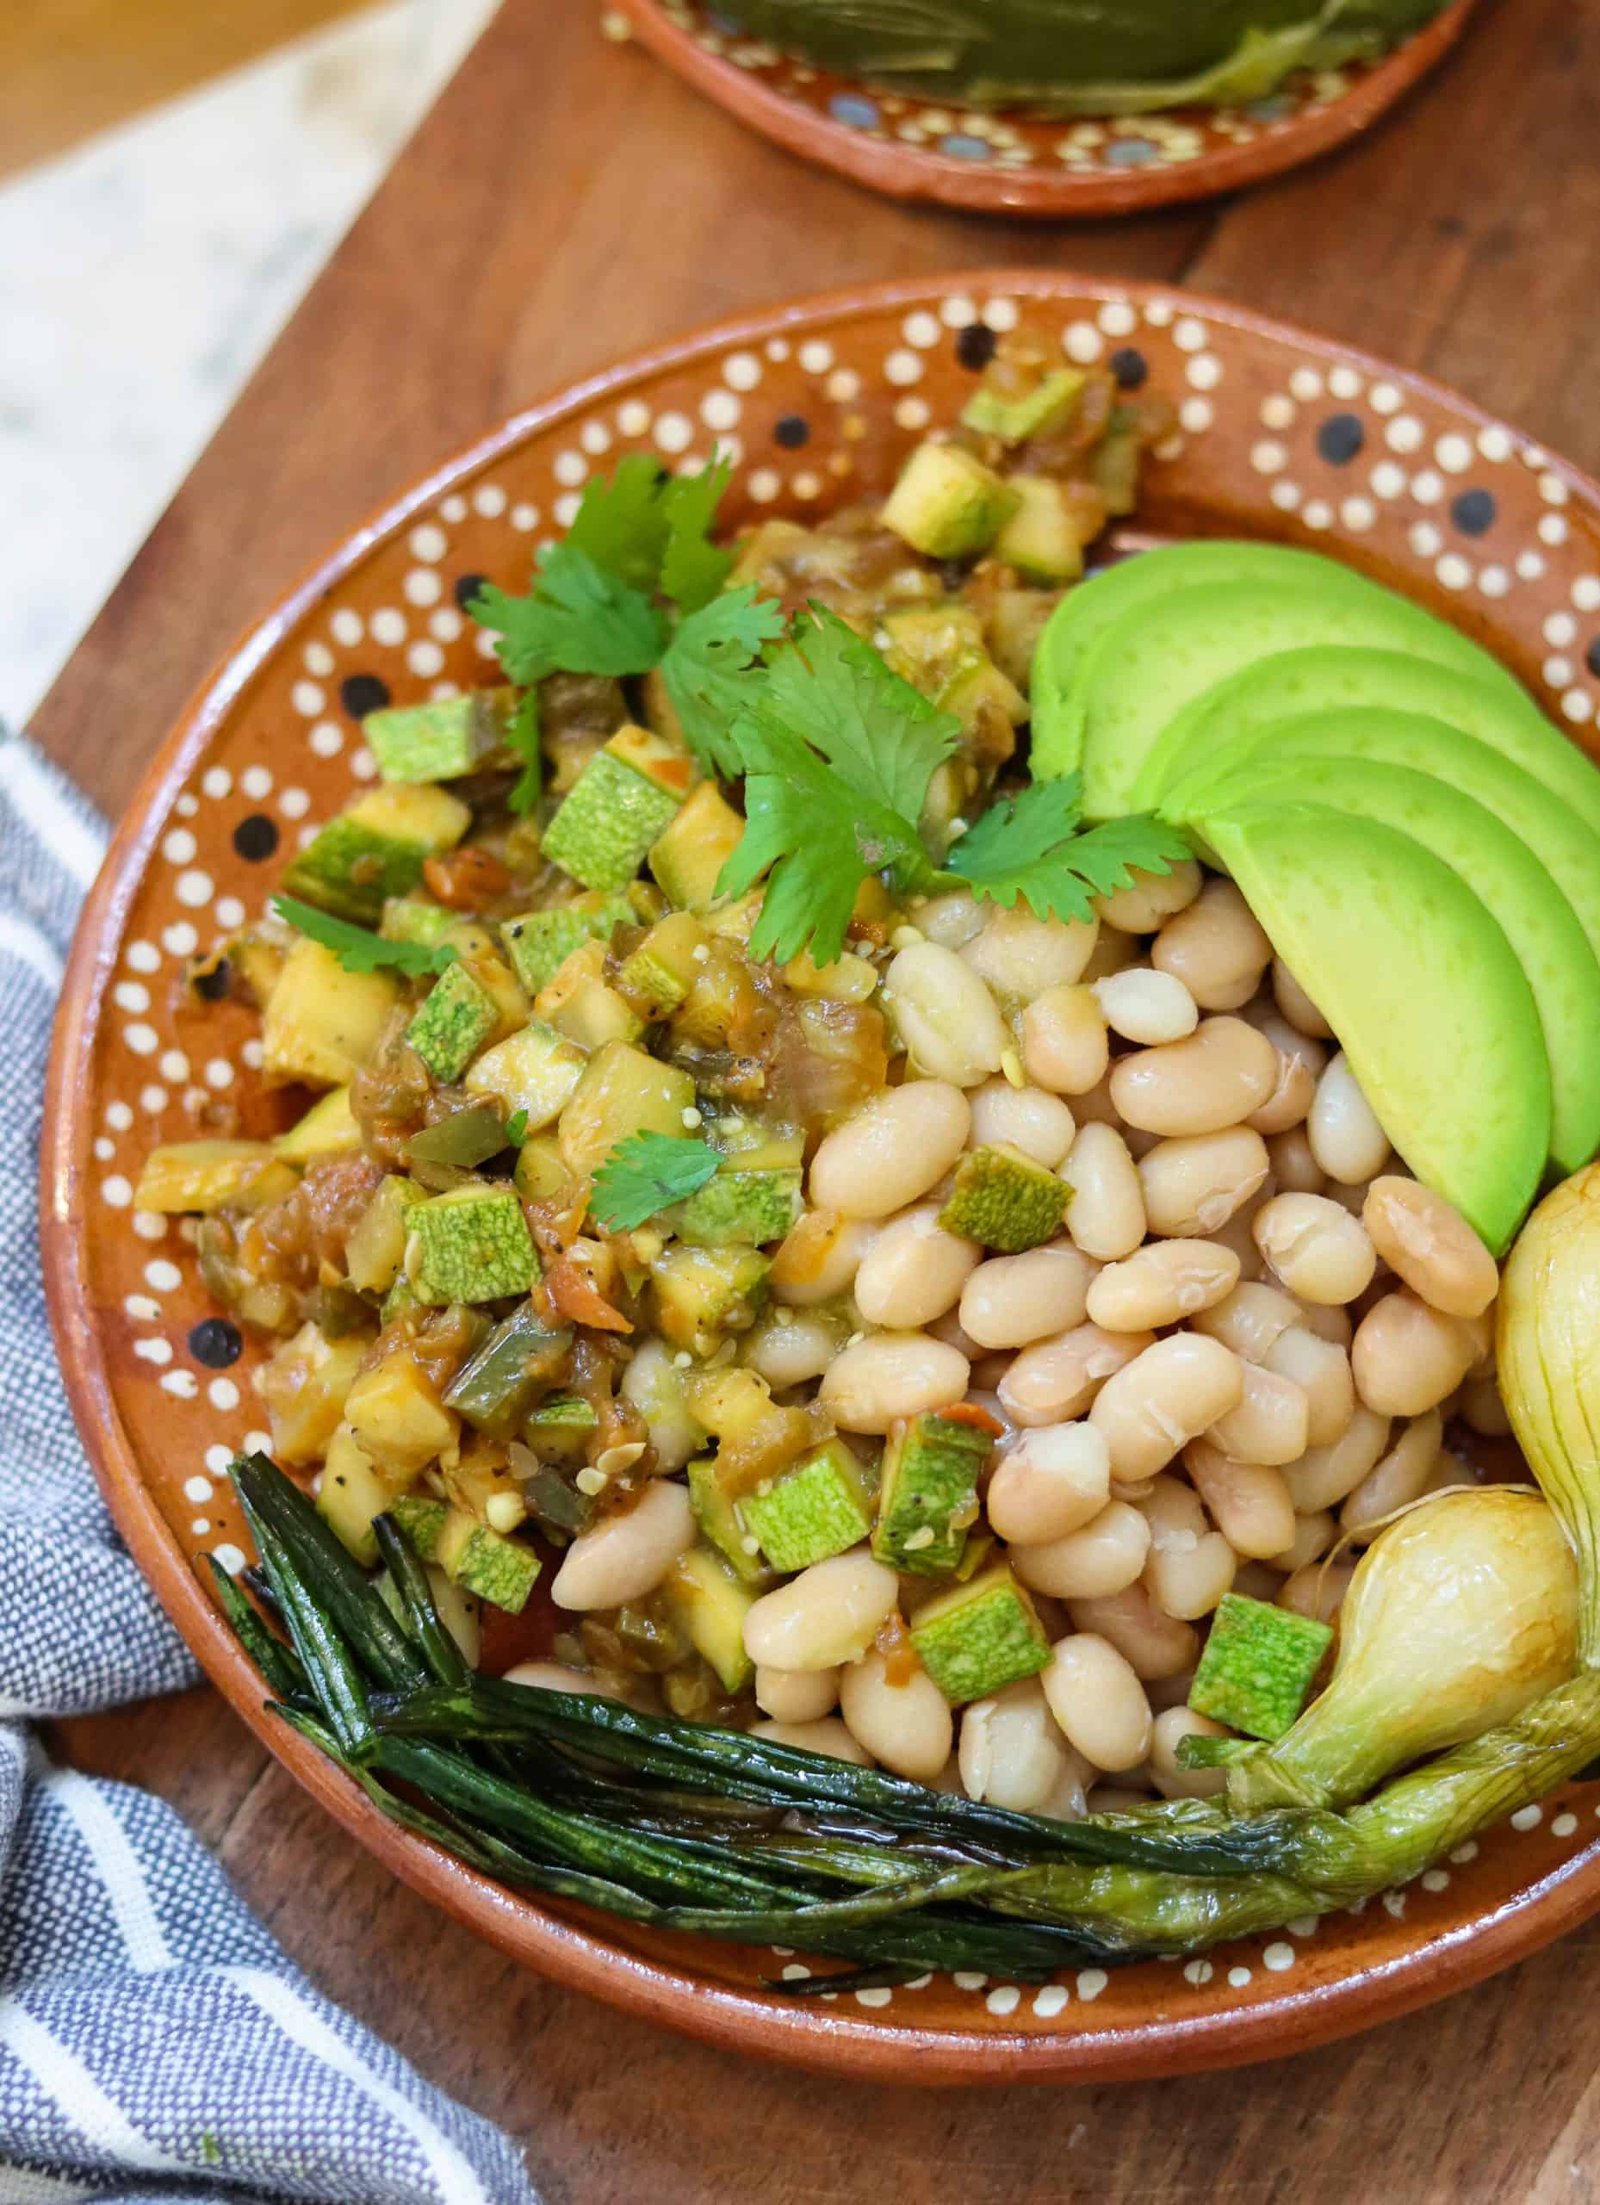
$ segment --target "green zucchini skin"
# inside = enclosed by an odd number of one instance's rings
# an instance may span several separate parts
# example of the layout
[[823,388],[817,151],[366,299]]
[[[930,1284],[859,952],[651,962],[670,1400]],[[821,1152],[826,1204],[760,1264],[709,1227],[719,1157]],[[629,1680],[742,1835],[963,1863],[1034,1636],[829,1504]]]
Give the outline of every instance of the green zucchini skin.
[[881,83],[889,89],[978,106],[1026,105],[1057,113],[1128,113],[1184,104],[1227,105],[1264,97],[1295,68],[1323,68],[1380,55],[1441,12],[1442,0],[1242,0],[737,0],[729,10],[742,29],[839,73]]

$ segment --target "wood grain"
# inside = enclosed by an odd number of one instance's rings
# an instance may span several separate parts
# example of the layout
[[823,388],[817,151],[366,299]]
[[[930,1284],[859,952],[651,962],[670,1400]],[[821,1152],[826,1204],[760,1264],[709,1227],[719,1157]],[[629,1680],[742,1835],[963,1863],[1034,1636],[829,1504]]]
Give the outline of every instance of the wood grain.
[[[910,269],[1030,260],[1190,280],[1430,368],[1594,468],[1600,458],[1589,362],[1600,341],[1596,84],[1600,79],[1600,19],[1565,0],[1499,0],[1442,75],[1370,142],[1228,210],[1062,233],[910,213],[808,172],[700,105],[636,52],[603,47],[573,0],[510,0],[175,501],[39,715],[41,738],[108,805],[123,801],[157,738],[230,638],[322,546],[445,452],[559,379],[677,328],[793,292]],[[821,2081],[693,2047],[508,1968],[360,1856],[207,1694],[58,1728],[55,1742],[79,1764],[148,1784],[175,1801],[306,1970],[438,2079],[517,2133],[549,2205],[816,2200],[1214,2199],[1324,2201],[1566,2200],[1600,2191],[1600,1926],[1431,2012],[1295,2061],[1228,2076],[1054,2093],[926,2094]]]

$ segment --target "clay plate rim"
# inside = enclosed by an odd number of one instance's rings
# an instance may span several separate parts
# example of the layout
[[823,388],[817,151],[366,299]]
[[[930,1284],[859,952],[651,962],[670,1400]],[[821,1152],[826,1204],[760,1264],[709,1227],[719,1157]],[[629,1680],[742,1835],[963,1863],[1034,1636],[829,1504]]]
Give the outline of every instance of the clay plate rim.
[[[134,1447],[117,1413],[89,1298],[82,1194],[90,1177],[92,1128],[79,1103],[78,1068],[89,1061],[128,910],[174,798],[246,684],[305,615],[376,544],[508,448],[641,379],[771,337],[976,290],[1024,298],[1174,300],[1243,336],[1301,345],[1387,379],[1483,428],[1496,419],[1438,382],[1292,324],[1169,285],[999,268],[854,286],[713,324],[581,381],[513,417],[360,526],[230,650],[187,706],[141,781],[83,909],[64,979],[46,1089],[39,1173],[46,1296],[69,1401],[115,1524],[175,1625],[215,1685],[288,1771],[395,1876],[511,1957],[560,1982],[711,2044],[851,2077],[932,2085],[1132,2079],[1241,2065],[1311,2048],[1407,2013],[1485,1978],[1577,1925],[1600,1907],[1600,1837],[1484,1915],[1452,1924],[1403,1952],[1308,1989],[1289,1989],[1239,2009],[1053,2034],[925,2028],[753,1996],[610,1944],[603,1917],[576,1907],[560,1915],[517,1896],[393,1825],[312,1746],[266,1712],[260,1681],[146,1490]],[[1549,461],[1573,490],[1600,507],[1600,484],[1552,455]]]
[[1218,146],[1190,161],[1130,171],[1124,176],[1015,174],[922,148],[880,141],[786,97],[749,71],[705,50],[690,32],[669,20],[657,0],[616,0],[640,41],[679,76],[750,127],[791,153],[897,199],[1038,219],[1110,216],[1208,198],[1247,187],[1314,160],[1366,131],[1444,58],[1463,32],[1476,0],[1457,0],[1339,97],[1246,144]]

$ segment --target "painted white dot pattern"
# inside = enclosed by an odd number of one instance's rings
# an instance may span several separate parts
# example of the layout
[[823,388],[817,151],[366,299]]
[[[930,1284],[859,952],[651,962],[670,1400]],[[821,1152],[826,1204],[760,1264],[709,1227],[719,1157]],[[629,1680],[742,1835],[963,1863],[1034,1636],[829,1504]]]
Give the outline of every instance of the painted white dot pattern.
[[1069,324],[1063,334],[1062,344],[1066,356],[1077,364],[1088,365],[1099,359],[1104,349],[1102,334],[1090,321],[1078,320]]
[[913,385],[921,379],[924,373],[924,363],[920,356],[909,349],[901,348],[890,353],[885,361],[883,370],[886,380],[898,387]]
[[[754,390],[760,383],[763,371],[760,362],[754,354],[740,351],[729,356],[723,363],[723,379],[733,391],[748,392]],[[803,365],[807,364],[804,349],[801,356]]]

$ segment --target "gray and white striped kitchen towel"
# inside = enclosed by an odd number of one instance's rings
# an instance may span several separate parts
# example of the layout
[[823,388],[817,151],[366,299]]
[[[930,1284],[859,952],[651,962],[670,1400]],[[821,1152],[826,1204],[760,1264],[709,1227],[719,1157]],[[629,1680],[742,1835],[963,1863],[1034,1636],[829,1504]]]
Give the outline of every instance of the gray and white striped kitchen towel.
[[47,1329],[35,1219],[37,1151],[50,1028],[72,926],[105,844],[101,821],[35,749],[0,732],[0,1739],[0,2205],[110,2199],[172,2205],[242,2199],[326,2201],[326,2205],[529,2205],[535,2194],[508,2138],[431,2088],[389,2048],[318,1995],[245,1908],[208,1855],[165,1803],[134,1789],[49,1766],[26,1721],[105,1708],[193,1683],[194,1667],[112,1530],[73,1429]]

